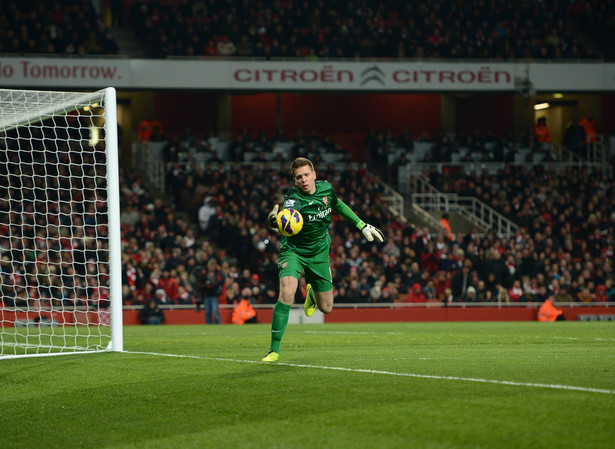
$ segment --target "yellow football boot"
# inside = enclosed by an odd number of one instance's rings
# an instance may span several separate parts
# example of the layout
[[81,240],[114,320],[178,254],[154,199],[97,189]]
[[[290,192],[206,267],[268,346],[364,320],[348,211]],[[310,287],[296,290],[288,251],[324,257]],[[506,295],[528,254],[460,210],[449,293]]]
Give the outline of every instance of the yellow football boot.
[[269,351],[265,357],[260,361],[265,362],[274,362],[278,360],[279,358],[279,354],[273,351]]
[[317,305],[314,298],[314,293],[312,289],[311,284],[307,284],[306,293],[306,297],[304,305],[304,311],[306,316],[311,317],[314,313],[317,307]]

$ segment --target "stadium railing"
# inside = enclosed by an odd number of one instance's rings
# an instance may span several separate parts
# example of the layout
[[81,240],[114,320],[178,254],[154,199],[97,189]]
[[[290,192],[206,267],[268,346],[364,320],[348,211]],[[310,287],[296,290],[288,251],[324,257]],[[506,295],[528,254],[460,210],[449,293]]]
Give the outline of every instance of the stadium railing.
[[476,225],[483,232],[493,229],[497,235],[509,238],[517,232],[518,226],[508,219],[493,209],[474,197],[463,197],[456,194],[444,194],[431,185],[425,176],[418,174],[410,177],[411,185],[410,191],[413,205],[418,209],[428,212],[440,211],[447,212],[455,212],[459,213]]
[[385,183],[379,180],[379,184],[385,193],[385,194],[381,199],[389,205],[389,210],[395,214],[400,216],[405,221],[406,219],[404,213],[404,197]]
[[[417,173],[430,173],[434,168],[438,173],[442,173],[444,169],[457,168],[461,170],[466,174],[481,173],[496,174],[500,171],[515,166],[523,166],[529,168],[539,166],[548,169],[562,170],[568,167],[581,168],[597,168],[603,165],[599,162],[590,162],[581,158],[577,157],[572,160],[567,161],[553,162],[531,161],[533,162],[459,162],[455,163],[449,162],[418,162],[399,167],[400,190],[402,194],[411,192],[411,175]],[[402,184],[402,180],[407,181]]]

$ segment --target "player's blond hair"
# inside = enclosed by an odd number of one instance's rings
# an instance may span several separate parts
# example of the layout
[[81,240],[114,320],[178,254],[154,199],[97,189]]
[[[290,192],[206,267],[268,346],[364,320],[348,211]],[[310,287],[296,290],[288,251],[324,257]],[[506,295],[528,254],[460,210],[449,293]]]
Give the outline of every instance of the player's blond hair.
[[299,168],[305,166],[309,166],[313,172],[314,171],[315,171],[313,163],[308,159],[302,157],[298,157],[291,163],[290,168],[291,175],[295,176],[294,175],[294,171]]

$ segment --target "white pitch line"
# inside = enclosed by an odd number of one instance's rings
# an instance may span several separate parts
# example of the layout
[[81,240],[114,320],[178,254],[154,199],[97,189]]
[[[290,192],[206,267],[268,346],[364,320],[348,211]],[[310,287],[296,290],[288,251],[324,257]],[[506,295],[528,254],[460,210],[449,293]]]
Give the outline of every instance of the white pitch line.
[[307,330],[303,333],[310,334],[323,334],[346,335],[382,335],[380,334],[387,335],[404,335],[400,332],[386,332],[382,333],[363,331],[319,331]]
[[[280,362],[276,362],[272,365],[278,365],[301,368],[319,369],[383,375],[438,380],[445,380],[471,382],[514,386],[555,389],[615,395],[615,390],[554,384],[531,383],[488,379],[462,377],[454,376],[444,376],[410,373],[404,373],[365,369],[323,366]],[[263,362],[252,360],[245,360],[187,355],[134,351],[123,351],[126,353],[170,357],[183,358],[241,363],[263,364]]]

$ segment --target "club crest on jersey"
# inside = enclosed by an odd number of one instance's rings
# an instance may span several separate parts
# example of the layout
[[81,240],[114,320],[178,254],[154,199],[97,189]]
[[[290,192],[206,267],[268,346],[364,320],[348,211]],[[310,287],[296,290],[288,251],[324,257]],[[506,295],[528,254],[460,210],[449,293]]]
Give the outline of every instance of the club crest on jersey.
[[326,196],[324,196],[323,199],[323,203],[326,205],[328,205],[328,200]]

